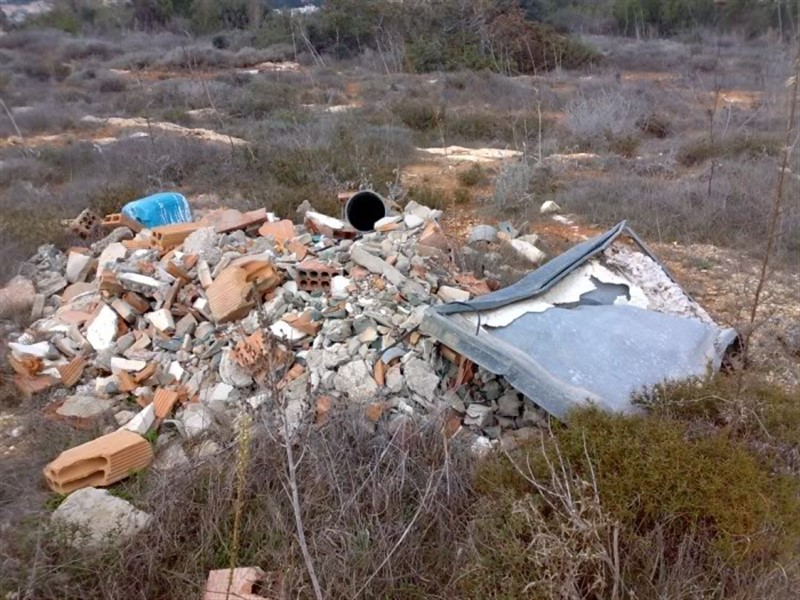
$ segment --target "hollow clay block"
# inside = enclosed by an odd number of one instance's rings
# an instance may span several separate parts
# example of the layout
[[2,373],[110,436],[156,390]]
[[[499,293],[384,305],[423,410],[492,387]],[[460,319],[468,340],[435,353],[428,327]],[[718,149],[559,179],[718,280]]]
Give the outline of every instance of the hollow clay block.
[[[225,600],[229,599],[254,600],[267,600],[262,596],[252,593],[254,585],[265,578],[265,573],[257,567],[234,568],[232,575],[230,569],[210,570],[204,594],[204,600]],[[228,592],[230,581],[230,594]]]
[[131,472],[149,466],[154,456],[150,443],[138,434],[124,430],[119,430],[100,437],[79,446],[66,450],[44,468],[44,474],[49,487],[55,492],[65,494],[84,487],[102,487],[110,485],[128,476]]

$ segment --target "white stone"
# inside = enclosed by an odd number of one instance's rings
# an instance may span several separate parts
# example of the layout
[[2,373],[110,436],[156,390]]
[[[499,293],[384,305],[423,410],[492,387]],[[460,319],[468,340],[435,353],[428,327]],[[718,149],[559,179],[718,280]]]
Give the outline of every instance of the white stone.
[[85,336],[91,346],[98,352],[110,349],[117,334],[117,329],[118,317],[116,312],[108,306],[104,304],[98,314],[90,323],[87,328]]
[[480,458],[486,457],[491,451],[493,447],[492,441],[488,437],[482,436],[478,436],[471,445],[471,449],[474,454]]
[[67,398],[61,406],[56,411],[59,415],[71,417],[86,418],[90,418],[98,416],[109,410],[113,404],[109,400],[83,395],[75,395]]
[[467,302],[470,298],[470,293],[461,289],[449,286],[440,286],[437,292],[437,296],[444,302]]
[[560,212],[562,208],[558,204],[551,200],[548,200],[543,203],[540,208],[540,214],[554,214]]
[[152,425],[155,420],[155,407],[153,403],[151,403],[141,410],[128,422],[121,428],[143,435],[145,435]]
[[409,229],[413,229],[419,227],[426,221],[420,217],[415,214],[406,214],[404,217],[404,222],[405,226]]
[[346,299],[349,295],[348,289],[351,284],[351,279],[340,275],[335,275],[331,281],[331,297],[335,299]]
[[139,510],[123,499],[113,496],[106,490],[89,487],[75,491],[55,509],[51,517],[52,521],[78,527],[86,536],[80,535],[72,542],[76,547],[85,544],[96,546],[121,540],[131,537],[147,526],[151,520],[151,516]]
[[[13,342],[9,342],[8,346],[12,349],[15,354],[20,355],[27,355],[39,358],[48,358],[48,356],[53,357],[52,355],[54,350],[50,343],[46,341],[30,344],[24,344]],[[58,356],[57,351],[55,356]]]
[[186,370],[182,366],[178,361],[172,361],[169,366],[168,370],[168,374],[174,377],[176,382],[180,383]]
[[307,337],[306,333],[292,326],[284,321],[278,321],[270,325],[270,331],[279,339],[289,341],[297,341]]
[[145,319],[153,325],[157,329],[165,333],[169,333],[175,330],[175,325],[173,317],[170,311],[165,308],[145,314]]
[[116,371],[137,372],[142,370],[147,366],[147,362],[143,360],[133,360],[115,356],[110,359],[110,364],[112,371]]
[[70,252],[68,255],[65,276],[69,283],[73,283],[85,280],[88,273],[89,266],[92,261],[92,256],[77,252]]
[[124,260],[127,254],[127,249],[121,242],[115,242],[108,245],[101,253],[98,259],[98,264],[96,272],[96,277],[99,278],[102,273],[111,265],[115,263],[119,260]]
[[546,254],[531,244],[526,242],[521,239],[512,239],[507,241],[517,252],[519,254],[534,264],[541,264],[546,258]]
[[214,421],[213,414],[208,407],[200,403],[185,405],[181,419],[186,437],[191,438],[201,435],[214,425]]

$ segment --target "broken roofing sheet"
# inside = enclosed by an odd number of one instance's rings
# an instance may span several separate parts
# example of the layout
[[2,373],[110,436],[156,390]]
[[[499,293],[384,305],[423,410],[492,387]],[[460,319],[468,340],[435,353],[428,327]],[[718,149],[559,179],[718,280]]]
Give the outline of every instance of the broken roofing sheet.
[[[564,419],[572,408],[589,402],[608,410],[627,412],[635,410],[631,402],[631,393],[664,381],[704,375],[709,367],[718,370],[726,353],[734,346],[738,336],[734,329],[722,329],[679,286],[638,237],[623,221],[602,235],[580,243],[511,286],[466,302],[454,302],[428,308],[421,330],[485,368],[504,377],[525,396],[557,418]],[[622,243],[623,234],[636,244]]]

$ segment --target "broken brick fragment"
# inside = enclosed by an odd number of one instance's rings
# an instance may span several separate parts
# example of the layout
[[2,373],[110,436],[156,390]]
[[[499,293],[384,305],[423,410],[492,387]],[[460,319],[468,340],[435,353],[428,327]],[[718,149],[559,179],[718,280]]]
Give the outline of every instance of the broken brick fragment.
[[79,381],[87,364],[86,358],[80,356],[75,358],[65,365],[58,368],[62,383],[67,387],[72,387]]
[[179,392],[175,389],[163,388],[158,388],[155,393],[153,401],[156,418],[162,419],[168,417],[171,413],[180,396]]
[[209,574],[205,589],[203,600],[269,600],[265,597],[253,593],[254,584],[263,582],[267,574],[258,567],[246,567],[244,568],[227,569],[211,570]]
[[284,244],[295,236],[294,225],[291,220],[286,219],[278,221],[264,223],[257,232],[263,237],[272,237],[277,243]]

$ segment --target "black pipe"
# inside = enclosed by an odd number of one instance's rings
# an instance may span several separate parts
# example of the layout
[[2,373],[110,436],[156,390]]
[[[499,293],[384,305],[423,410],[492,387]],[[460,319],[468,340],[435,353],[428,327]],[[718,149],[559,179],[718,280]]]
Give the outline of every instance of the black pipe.
[[373,231],[375,227],[375,223],[386,216],[387,212],[385,201],[380,195],[372,191],[366,190],[358,192],[351,196],[345,205],[344,210],[344,215],[347,222],[358,231],[365,232]]

